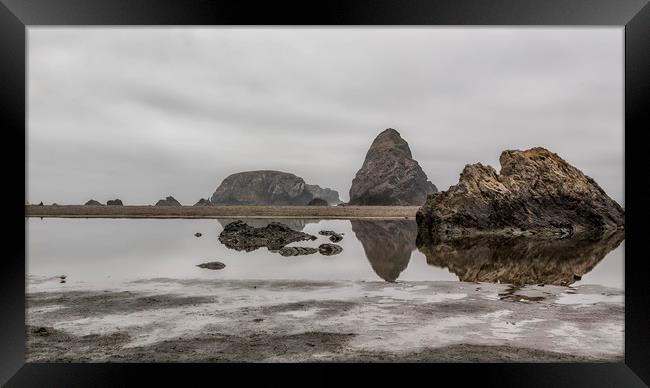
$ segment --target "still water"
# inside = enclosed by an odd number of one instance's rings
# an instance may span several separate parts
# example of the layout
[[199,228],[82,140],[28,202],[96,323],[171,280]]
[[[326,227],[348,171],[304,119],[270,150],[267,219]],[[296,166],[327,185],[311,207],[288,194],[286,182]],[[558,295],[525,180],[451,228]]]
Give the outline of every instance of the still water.
[[[417,230],[414,220],[382,221],[316,220],[244,220],[252,226],[261,227],[272,221],[281,222],[295,229],[317,236],[317,240],[294,243],[289,246],[316,246],[329,242],[328,237],[317,234],[322,230],[332,230],[343,235],[343,240],[338,243],[343,249],[342,253],[332,256],[316,254],[291,257],[285,257],[263,248],[250,252],[241,252],[227,248],[219,242],[218,236],[231,219],[48,219],[28,218],[27,222],[27,271],[31,286],[45,283],[62,287],[76,286],[94,288],[117,286],[123,282],[159,278],[190,279],[263,279],[385,281],[467,281],[545,283],[577,286],[591,284],[620,289],[624,289],[624,244],[620,240],[599,244],[568,245],[562,242],[542,245],[525,243],[501,244],[476,242],[458,246],[416,246]],[[220,270],[201,269],[197,265],[213,261],[223,262],[227,267]],[[56,277],[66,275],[66,282],[59,285]],[[198,231],[202,237],[194,237]]]

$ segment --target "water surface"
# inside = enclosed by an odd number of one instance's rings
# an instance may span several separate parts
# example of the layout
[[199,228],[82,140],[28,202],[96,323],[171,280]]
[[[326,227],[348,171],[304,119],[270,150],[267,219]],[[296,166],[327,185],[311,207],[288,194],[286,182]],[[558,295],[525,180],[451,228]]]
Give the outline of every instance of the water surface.
[[[541,251],[537,246],[507,247],[476,244],[461,248],[454,246],[416,247],[417,227],[413,220],[358,221],[340,220],[244,220],[256,228],[274,221],[282,222],[293,228],[317,236],[317,240],[294,243],[290,246],[314,246],[331,241],[317,233],[322,230],[333,230],[345,236],[339,244],[344,251],[334,257],[317,254],[293,257],[285,257],[263,248],[250,252],[240,252],[227,248],[218,241],[218,236],[231,219],[46,219],[28,218],[27,223],[28,256],[27,269],[32,287],[59,285],[63,287],[80,286],[95,288],[117,286],[123,282],[154,278],[199,279],[281,279],[327,281],[333,280],[406,282],[411,281],[495,281],[501,276],[505,281],[524,273],[542,282],[562,265],[565,271],[576,271],[582,277],[570,280],[573,286],[592,284],[623,290],[623,242],[610,252],[611,247],[578,247],[576,252],[563,253],[560,258],[548,243]],[[202,269],[196,265],[218,260],[227,266],[221,270]],[[497,275],[488,273],[488,267],[496,267]],[[59,275],[66,275],[66,283],[59,283]],[[194,236],[198,231],[202,237]]]

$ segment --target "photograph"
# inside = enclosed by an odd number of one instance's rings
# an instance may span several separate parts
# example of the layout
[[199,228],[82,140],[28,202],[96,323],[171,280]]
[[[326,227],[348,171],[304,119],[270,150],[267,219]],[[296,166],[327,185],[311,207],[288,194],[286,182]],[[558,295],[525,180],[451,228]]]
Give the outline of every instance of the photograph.
[[28,363],[621,363],[625,362],[625,28],[617,26],[86,26],[27,26],[25,33],[25,187],[25,358]]

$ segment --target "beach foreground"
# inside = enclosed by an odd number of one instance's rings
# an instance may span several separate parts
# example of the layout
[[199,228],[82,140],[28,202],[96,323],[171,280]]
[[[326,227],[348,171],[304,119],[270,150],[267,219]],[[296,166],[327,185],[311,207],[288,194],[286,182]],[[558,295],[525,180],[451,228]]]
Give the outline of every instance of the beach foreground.
[[392,362],[622,362],[624,353],[624,296],[622,291],[601,286],[582,285],[574,287],[536,286],[517,288],[503,284],[432,281],[395,283],[363,281],[224,280],[172,279],[163,278],[127,282],[113,289],[63,287],[56,278],[31,278],[27,296],[27,362],[315,362],[348,362],[369,361]]
[[295,218],[342,219],[397,219],[414,218],[419,206],[98,206],[76,205],[25,205],[25,217],[99,218]]

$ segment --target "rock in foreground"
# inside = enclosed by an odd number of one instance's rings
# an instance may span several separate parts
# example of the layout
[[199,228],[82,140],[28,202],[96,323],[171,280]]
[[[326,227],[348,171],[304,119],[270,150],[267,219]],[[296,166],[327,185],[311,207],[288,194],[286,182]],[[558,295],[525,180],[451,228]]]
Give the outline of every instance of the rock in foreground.
[[534,235],[548,237],[566,237],[578,234],[601,235],[608,230],[622,229],[624,225],[624,210],[602,190],[594,180],[566,162],[556,154],[539,147],[524,151],[504,151],[500,157],[501,170],[499,174],[491,167],[479,163],[465,166],[458,183],[445,192],[430,194],[425,205],[419,210],[416,216],[419,227],[437,238],[457,238],[462,236],[481,234],[516,235]]
[[314,253],[318,252],[318,249],[310,247],[284,247],[279,250],[279,254],[283,256],[294,256],[314,254]]
[[342,247],[336,244],[326,243],[319,245],[318,250],[319,253],[326,256],[329,256],[338,254],[342,252]]
[[156,206],[181,206],[181,205],[176,199],[171,196],[169,196],[164,199],[159,200],[155,205]]
[[225,226],[219,237],[219,241],[229,248],[241,251],[252,251],[265,246],[268,250],[279,250],[285,246],[293,242],[311,240],[315,240],[316,236],[294,230],[280,223],[273,222],[264,227],[256,228],[248,225],[242,221],[238,220],[231,223]]
[[329,236],[330,241],[335,242],[333,243],[339,242],[343,239],[342,235],[331,230],[323,230],[319,231],[319,234],[325,236]]
[[323,189],[315,185],[307,185],[303,179],[293,174],[284,172],[268,170],[260,170],[233,174],[224,179],[210,199],[211,203],[217,205],[307,205],[314,197],[324,198],[315,194],[324,191],[323,195],[335,197],[333,202],[339,203],[338,192],[328,189]]
[[353,180],[350,190],[350,205],[420,205],[424,203],[428,193],[437,192],[437,188],[428,180],[427,176],[417,162],[413,158],[408,144],[395,129],[388,128],[376,137],[367,153],[363,164]]
[[224,268],[226,267],[225,264],[217,261],[213,262],[210,262],[197,265],[197,267],[205,269],[215,270],[219,270]]

